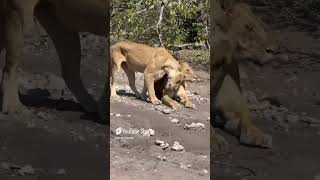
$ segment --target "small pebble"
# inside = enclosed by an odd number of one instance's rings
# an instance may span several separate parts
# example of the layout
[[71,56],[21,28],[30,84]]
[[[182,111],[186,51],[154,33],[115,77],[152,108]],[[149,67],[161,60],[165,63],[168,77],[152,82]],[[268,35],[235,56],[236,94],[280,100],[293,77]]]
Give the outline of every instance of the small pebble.
[[58,175],[65,175],[66,173],[65,169],[59,169],[57,172]]
[[173,147],[172,145],[171,150],[178,151],[183,151],[184,149],[185,148],[181,145],[180,144],[179,142],[175,141],[174,140]]
[[170,120],[172,121],[170,122],[175,123],[179,123],[179,120],[175,118]]

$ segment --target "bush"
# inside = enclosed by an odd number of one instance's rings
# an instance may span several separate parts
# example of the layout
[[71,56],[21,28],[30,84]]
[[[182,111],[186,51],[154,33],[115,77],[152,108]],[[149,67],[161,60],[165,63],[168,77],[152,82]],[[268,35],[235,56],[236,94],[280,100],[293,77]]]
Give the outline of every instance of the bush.
[[[206,45],[208,38],[207,26],[208,6],[208,0],[165,0],[161,1],[157,0],[115,0],[112,2],[111,25],[111,40],[114,41],[126,40],[137,41],[142,41],[155,44],[161,44],[165,46],[175,46],[184,47],[183,44],[196,44],[202,46]],[[164,7],[163,14],[163,19],[159,25],[159,21],[160,13],[162,5]]]

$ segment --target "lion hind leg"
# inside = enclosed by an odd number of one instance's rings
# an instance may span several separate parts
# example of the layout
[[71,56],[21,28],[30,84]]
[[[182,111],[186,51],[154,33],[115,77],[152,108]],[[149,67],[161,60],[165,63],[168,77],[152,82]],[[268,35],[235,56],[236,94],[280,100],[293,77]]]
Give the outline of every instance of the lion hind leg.
[[62,24],[58,22],[54,14],[55,14],[53,9],[41,8],[36,8],[35,13],[39,20],[50,36],[54,44],[60,59],[62,70],[62,75],[68,87],[72,92],[87,112],[96,112],[98,111],[96,102],[87,91],[84,86],[81,80],[80,75],[81,49],[80,40],[78,32],[74,32],[69,30]]
[[18,92],[17,68],[21,61],[21,57],[23,45],[23,26],[22,21],[18,15],[17,11],[8,11],[6,16],[7,20],[5,26],[4,24],[5,31],[3,32],[6,38],[4,38],[4,44],[2,44],[6,46],[6,59],[5,64],[2,75],[1,87],[2,105],[2,112],[6,113],[10,113],[19,112],[24,109],[19,99]]
[[130,70],[127,65],[126,63],[122,63],[122,67],[125,72],[127,75],[129,83],[129,85],[131,89],[134,93],[136,96],[140,98],[141,96],[136,87],[135,82],[135,72]]

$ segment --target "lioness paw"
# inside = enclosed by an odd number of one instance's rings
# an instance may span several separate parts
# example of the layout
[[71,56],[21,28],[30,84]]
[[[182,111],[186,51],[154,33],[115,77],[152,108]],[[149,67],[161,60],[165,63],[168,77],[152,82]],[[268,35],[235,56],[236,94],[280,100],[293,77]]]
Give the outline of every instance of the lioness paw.
[[210,143],[211,150],[213,153],[220,152],[222,152],[227,151],[228,147],[228,143],[227,142],[223,137],[218,134],[214,133],[211,137],[211,145]]
[[151,99],[151,103],[155,105],[160,105],[161,103],[161,101],[157,99]]
[[195,104],[194,104],[191,102],[186,102],[185,105],[186,108],[190,108],[195,109]]
[[177,103],[173,103],[175,104],[171,105],[172,107],[172,109],[176,110],[182,107]]
[[257,128],[256,127],[252,127],[248,129],[241,133],[240,138],[240,143],[247,145],[255,146],[265,148],[272,148],[272,138],[270,135],[266,134],[265,134]]

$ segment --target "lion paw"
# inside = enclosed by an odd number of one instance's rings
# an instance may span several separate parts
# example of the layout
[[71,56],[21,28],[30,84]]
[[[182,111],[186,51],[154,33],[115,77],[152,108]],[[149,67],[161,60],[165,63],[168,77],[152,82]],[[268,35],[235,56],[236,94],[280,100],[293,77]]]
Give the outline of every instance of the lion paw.
[[176,103],[175,103],[171,105],[172,109],[176,110],[180,108],[181,108],[180,104]]
[[228,143],[227,142],[223,137],[218,134],[214,133],[215,134],[211,136],[211,142],[210,147],[211,145],[211,149],[214,153],[217,152],[222,152],[227,151],[228,147]]
[[155,98],[156,99],[152,99],[150,100],[152,104],[156,105],[160,105],[161,103],[161,101],[159,99]]
[[186,102],[185,105],[186,108],[190,108],[195,109],[195,104],[194,104],[191,102]]
[[32,115],[32,113],[28,108],[24,106],[20,103],[18,104],[12,105],[12,104],[5,106],[3,106],[2,113],[13,115],[19,117],[26,117]]
[[266,134],[265,135],[262,131],[255,127],[252,127],[248,129],[241,133],[240,138],[240,143],[248,145],[260,147],[265,148],[272,148],[272,138],[270,135]]

